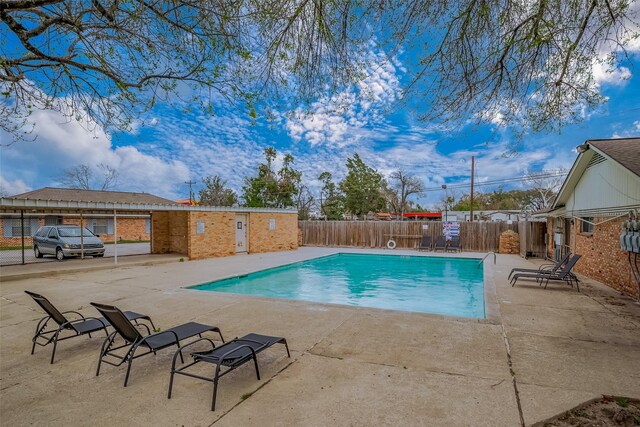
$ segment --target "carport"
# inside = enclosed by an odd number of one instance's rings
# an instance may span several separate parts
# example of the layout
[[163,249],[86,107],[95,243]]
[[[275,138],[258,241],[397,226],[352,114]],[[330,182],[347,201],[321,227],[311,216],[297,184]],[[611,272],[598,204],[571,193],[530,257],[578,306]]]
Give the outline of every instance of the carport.
[[[7,224],[12,227],[11,233],[15,247],[4,244],[0,256],[0,265],[23,264],[36,261],[31,252],[31,237],[40,225],[45,225],[47,218],[61,218],[64,222],[86,226],[89,218],[108,218],[113,226],[113,254],[114,264],[118,264],[118,256],[122,255],[122,245],[118,245],[118,223],[130,218],[148,218],[149,253],[156,254],[174,253],[193,259],[227,256],[244,253],[268,252],[298,248],[297,210],[259,208],[188,206],[177,204],[158,204],[99,202],[70,200],[44,200],[12,197],[14,198],[0,198],[0,217],[3,229],[3,236],[7,236]],[[13,257],[2,255],[11,253]]]

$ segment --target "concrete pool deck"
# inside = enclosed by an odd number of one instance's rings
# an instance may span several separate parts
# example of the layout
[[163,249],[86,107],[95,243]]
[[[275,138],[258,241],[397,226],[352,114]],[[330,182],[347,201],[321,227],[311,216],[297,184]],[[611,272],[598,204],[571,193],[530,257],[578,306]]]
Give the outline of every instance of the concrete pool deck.
[[[482,320],[206,292],[184,288],[191,285],[338,252],[390,253],[378,251],[305,247],[295,251],[156,265],[134,265],[105,270],[81,271],[1,282],[0,291],[0,419],[3,425],[47,424],[52,425],[346,425],[513,426],[535,423],[604,393],[640,398],[640,305],[589,279],[581,287],[582,293],[557,283],[544,290],[531,281],[511,288],[505,279],[511,268],[535,265],[517,256],[499,255],[491,273],[495,280],[495,318]],[[190,320],[219,326],[227,339],[253,332],[287,337],[292,354],[290,359],[279,345],[259,354],[262,379],[257,382],[252,366],[246,365],[220,380],[216,412],[210,412],[211,383],[177,376],[171,401],[166,399],[172,351],[168,349],[135,361],[129,386],[122,387],[126,368],[104,366],[99,377],[94,376],[102,337],[82,337],[59,343],[54,366],[49,364],[50,347],[37,348],[34,356],[29,355],[33,331],[42,313],[23,290],[42,293],[63,310],[77,310],[89,317],[97,314],[88,302],[104,302],[151,315],[156,325],[164,329]],[[416,255],[415,251],[396,251],[392,253]],[[212,373],[212,366],[205,366],[203,372]],[[460,254],[477,257],[483,254]]]

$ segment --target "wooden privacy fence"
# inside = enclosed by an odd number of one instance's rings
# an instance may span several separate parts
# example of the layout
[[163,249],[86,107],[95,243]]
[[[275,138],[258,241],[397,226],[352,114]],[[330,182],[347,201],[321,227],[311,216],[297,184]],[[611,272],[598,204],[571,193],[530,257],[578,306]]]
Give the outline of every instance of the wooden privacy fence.
[[[364,247],[375,248],[386,247],[387,242],[393,235],[398,248],[417,248],[420,243],[420,236],[425,235],[431,236],[433,241],[442,234],[442,222],[404,221],[299,221],[299,226],[302,232],[302,244],[309,246],[349,247]],[[508,224],[504,222],[460,222],[460,238],[462,250],[466,251],[497,252],[499,248],[499,238],[501,233],[509,229],[518,232],[518,222]],[[394,237],[396,236],[417,236],[415,237]]]
[[546,222],[530,222],[524,221],[518,223],[518,231],[520,238],[520,255],[523,257],[537,257],[546,258],[547,250],[545,239],[546,231]]

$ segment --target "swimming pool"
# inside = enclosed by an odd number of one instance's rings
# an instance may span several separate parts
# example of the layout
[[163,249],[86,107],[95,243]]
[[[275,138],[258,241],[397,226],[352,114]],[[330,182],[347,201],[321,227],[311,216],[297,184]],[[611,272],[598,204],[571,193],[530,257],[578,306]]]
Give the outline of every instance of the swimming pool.
[[418,256],[380,255],[342,253],[333,255],[194,286],[192,289],[278,298],[408,311],[424,312],[463,317],[485,318],[483,266],[478,259]]

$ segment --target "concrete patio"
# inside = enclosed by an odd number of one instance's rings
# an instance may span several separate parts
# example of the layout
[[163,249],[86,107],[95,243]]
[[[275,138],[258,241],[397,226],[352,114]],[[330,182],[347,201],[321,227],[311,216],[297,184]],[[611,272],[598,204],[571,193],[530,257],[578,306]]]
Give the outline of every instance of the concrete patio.
[[[357,425],[506,426],[530,425],[604,393],[640,398],[640,305],[588,279],[581,287],[582,293],[557,283],[544,290],[534,282],[523,282],[512,289],[505,280],[512,267],[531,267],[535,265],[517,256],[499,255],[495,266],[489,258],[485,265],[494,280],[498,315],[484,321],[434,315],[195,291],[182,287],[337,252],[384,252],[303,247],[297,251],[149,265],[123,265],[118,268],[50,274],[39,270],[40,277],[3,279],[0,288],[0,417],[3,425],[184,425],[188,426],[317,425]],[[88,302],[104,302],[151,315],[156,325],[164,329],[189,320],[219,326],[227,339],[253,332],[287,337],[292,352],[290,360],[281,346],[275,346],[259,355],[262,380],[257,382],[252,366],[246,365],[221,379],[216,412],[210,412],[211,384],[177,376],[172,399],[166,399],[172,350],[135,360],[129,386],[122,388],[126,368],[103,367],[100,377],[94,377],[102,337],[80,338],[59,343],[55,365],[49,365],[50,348],[37,348],[34,356],[29,355],[32,334],[42,313],[23,291],[27,289],[43,294],[63,310],[77,310],[89,317],[97,314]],[[417,254],[412,251],[393,251],[397,254]],[[56,269],[65,263],[47,263]],[[213,372],[209,365],[202,372]],[[477,257],[482,254],[460,254]]]

